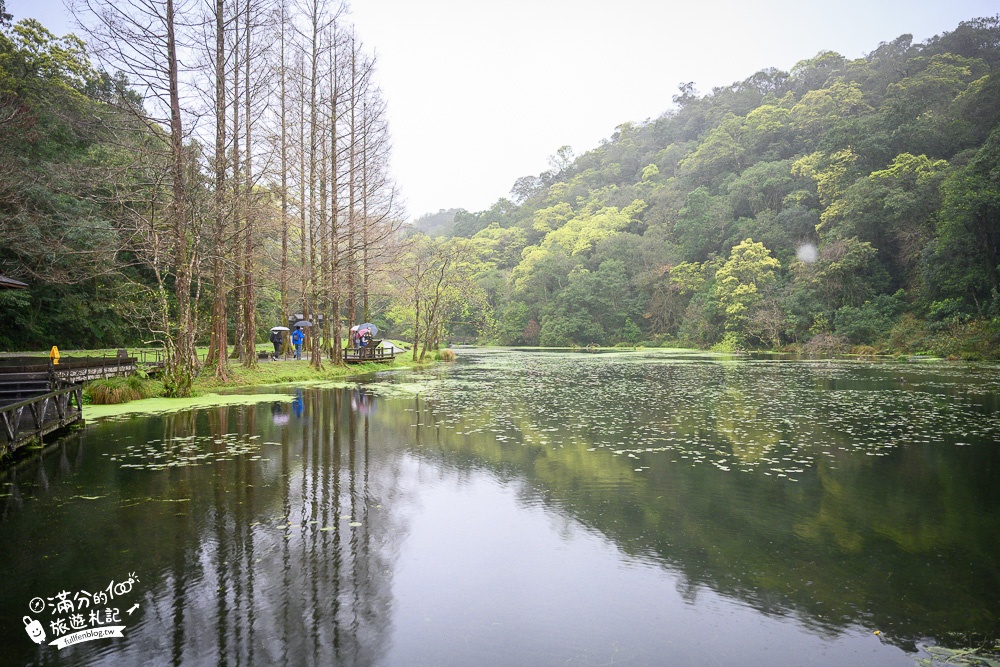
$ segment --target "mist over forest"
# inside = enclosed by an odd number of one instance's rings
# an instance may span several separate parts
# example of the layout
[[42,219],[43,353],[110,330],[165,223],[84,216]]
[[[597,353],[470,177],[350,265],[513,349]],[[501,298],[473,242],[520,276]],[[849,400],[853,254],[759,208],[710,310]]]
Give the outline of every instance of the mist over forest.
[[1000,21],[995,17],[972,20],[919,44],[906,34],[874,46],[865,57],[852,61],[827,50],[799,62],[790,72],[767,68],[729,86],[700,95],[693,83],[681,83],[671,108],[656,119],[620,125],[608,140],[578,156],[565,146],[550,159],[552,170],[518,179],[508,196],[484,211],[447,210],[415,220],[415,227],[439,239],[467,240],[488,320],[465,332],[469,339],[485,330],[501,343],[552,346],[676,341],[683,344],[731,349],[800,347],[842,351],[853,348],[963,355],[994,354],[1000,344],[998,274],[1000,231],[1000,79]]

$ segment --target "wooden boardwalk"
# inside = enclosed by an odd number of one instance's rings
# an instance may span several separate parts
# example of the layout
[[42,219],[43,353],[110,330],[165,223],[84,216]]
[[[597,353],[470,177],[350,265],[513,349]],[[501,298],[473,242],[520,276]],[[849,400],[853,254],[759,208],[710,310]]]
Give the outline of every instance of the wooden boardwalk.
[[343,356],[344,362],[348,364],[393,362],[395,355],[395,348],[387,349],[377,344],[363,348],[353,348],[349,347],[344,349]]
[[59,364],[52,366],[52,370],[58,380],[65,383],[80,383],[98,379],[104,379],[115,376],[132,375],[136,370],[136,358],[125,355],[111,357],[95,357],[75,359],[72,358],[61,360]]
[[[342,359],[345,364],[376,363],[390,363],[395,359],[397,351],[403,352],[402,348],[394,347],[386,348],[379,345],[374,345],[363,348],[345,347],[342,352]],[[273,352],[258,352],[258,360],[273,360]],[[279,360],[287,361],[295,359],[293,355],[287,354],[279,357]],[[332,360],[332,356],[327,349],[324,353],[324,360]],[[302,359],[309,360],[309,351],[304,349]]]
[[57,365],[42,357],[3,357],[0,366],[0,455],[6,455],[20,447],[76,422],[82,421],[82,382],[135,373],[137,360],[122,353],[114,357],[64,358]]
[[[134,374],[137,366],[137,358],[120,354],[112,357],[62,358],[57,365],[42,357],[3,358],[0,362],[0,456],[7,454],[50,433],[82,420],[82,383],[97,379]],[[345,348],[343,361],[348,364],[373,363],[388,363],[394,361],[397,348],[385,348],[375,341],[373,345],[363,348]]]
[[82,385],[72,385],[0,407],[0,454],[5,455],[28,443],[42,438],[52,432],[82,420]]
[[59,389],[71,384],[76,384],[108,377],[133,374],[136,370],[136,358],[125,355],[111,357],[63,358],[58,364],[54,364],[48,359],[41,357],[3,357],[0,362],[0,406],[5,405]]

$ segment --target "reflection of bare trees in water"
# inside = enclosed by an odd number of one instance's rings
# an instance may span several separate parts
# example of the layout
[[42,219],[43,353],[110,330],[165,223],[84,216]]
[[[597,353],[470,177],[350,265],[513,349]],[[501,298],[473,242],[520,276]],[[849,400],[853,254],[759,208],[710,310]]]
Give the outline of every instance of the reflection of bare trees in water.
[[141,625],[126,631],[127,640],[109,656],[112,662],[146,662],[152,657],[175,664],[212,664],[367,665],[379,662],[389,633],[392,565],[401,532],[381,506],[392,494],[398,472],[390,454],[373,459],[370,416],[351,412],[347,393],[334,391],[304,391],[301,419],[291,419],[286,427],[276,425],[268,405],[210,409],[164,418],[164,438],[208,433],[219,443],[231,431],[282,445],[260,444],[265,461],[243,455],[201,466],[178,467],[153,478],[171,488],[163,495],[180,500],[164,524],[147,526],[143,530],[170,532],[169,554],[160,553],[160,578],[149,577]]
[[[97,425],[4,470],[0,514],[11,572],[33,576],[11,578],[4,590],[10,609],[17,611],[33,596],[75,586],[84,589],[134,570],[140,578],[140,611],[126,620],[125,639],[112,644],[95,642],[76,646],[73,653],[88,664],[224,664],[365,665],[380,662],[390,628],[392,568],[406,527],[389,510],[399,503],[401,466],[391,425],[374,422],[374,396],[362,398],[346,390],[303,390],[297,403],[211,408]],[[113,458],[123,444],[145,444],[151,451],[197,436],[198,451],[212,453],[211,463],[170,465],[157,470],[122,469]],[[229,454],[233,442],[244,443],[258,435],[251,453]],[[11,625],[8,644],[35,653]],[[61,555],[40,566],[31,550]],[[46,497],[45,506],[25,501]],[[38,533],[39,520],[50,528]]]

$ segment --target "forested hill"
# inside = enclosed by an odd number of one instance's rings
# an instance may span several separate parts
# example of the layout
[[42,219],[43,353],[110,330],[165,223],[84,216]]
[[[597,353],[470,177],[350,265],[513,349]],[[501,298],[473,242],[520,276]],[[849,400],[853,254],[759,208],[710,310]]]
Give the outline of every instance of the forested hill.
[[689,84],[681,85],[672,109],[653,121],[623,124],[602,145],[575,158],[566,147],[553,159],[554,170],[517,180],[509,198],[480,213],[459,212],[451,226],[451,236],[470,238],[478,259],[477,284],[488,307],[487,334],[506,344],[577,345],[674,341],[734,348],[879,346],[896,350],[995,355],[1000,343],[1000,25],[1000,16],[966,21],[953,30],[916,45],[909,34],[878,45],[865,57],[853,61],[828,50],[797,64],[790,72],[768,69],[702,96]]

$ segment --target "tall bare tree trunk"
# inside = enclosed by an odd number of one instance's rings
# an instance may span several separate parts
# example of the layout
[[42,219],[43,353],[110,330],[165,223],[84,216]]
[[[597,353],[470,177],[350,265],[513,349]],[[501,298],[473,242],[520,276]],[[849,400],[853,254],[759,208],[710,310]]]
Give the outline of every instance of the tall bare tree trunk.
[[[310,19],[312,23],[311,48],[309,56],[309,227],[312,241],[309,245],[309,256],[308,267],[310,299],[315,309],[316,301],[316,185],[316,139],[317,129],[316,89],[318,85],[319,49],[319,0],[313,0]],[[310,338],[313,366],[318,369],[323,367],[323,356],[319,353],[319,328],[315,326],[317,318],[313,318],[313,327],[317,330]]]
[[368,172],[367,168],[368,154],[368,147],[367,143],[369,126],[368,122],[367,99],[363,102],[362,121],[362,152],[361,156],[362,162],[361,176],[362,216],[362,290],[363,322],[370,322],[369,295],[369,281],[370,277],[369,256],[369,227],[368,204],[369,197],[368,188]]
[[329,304],[329,295],[327,289],[329,282],[329,271],[328,267],[329,255],[328,245],[327,202],[328,174],[327,167],[328,161],[327,144],[321,137],[317,139],[321,146],[319,174],[319,192],[320,208],[317,223],[320,239],[320,248],[318,264],[319,268],[319,281],[320,305],[318,309],[324,316],[322,327],[322,341],[320,346],[322,354],[327,354],[331,348],[330,331]]
[[[312,24],[310,63],[310,99],[309,182],[309,209],[310,229],[313,234],[312,241],[309,245],[309,281],[311,300],[315,308],[317,301],[316,252],[315,236],[317,216],[317,137],[318,133],[317,104],[319,41],[319,0],[313,0],[311,20]],[[311,338],[312,365],[317,369],[322,368],[322,355],[319,348],[319,333],[316,321],[312,321],[315,333]]]
[[251,62],[251,6],[248,0],[245,5],[244,105],[245,109],[244,136],[245,140],[244,161],[245,159],[244,173],[245,181],[243,203],[245,234],[244,232],[244,278],[245,282],[243,294],[244,338],[245,351],[243,357],[243,364],[251,369],[257,367],[256,340],[256,300],[254,258],[254,213],[251,199],[253,191],[252,174],[252,109],[250,72]]
[[168,355],[168,393],[182,397],[190,393],[197,362],[194,346],[194,334],[191,318],[191,270],[188,251],[189,238],[185,207],[186,194],[185,187],[183,132],[180,105],[179,81],[173,0],[166,0],[166,14],[165,18],[170,114],[170,139],[172,163],[172,194],[171,211],[173,227],[175,286],[175,297],[177,301],[177,327],[173,359]]
[[302,316],[309,318],[308,295],[307,248],[308,237],[306,216],[307,212],[306,199],[307,187],[306,176],[305,109],[305,93],[303,87],[300,91],[299,108],[299,208],[300,220],[300,261],[301,265],[300,284],[300,309]]
[[349,330],[356,324],[356,304],[355,300],[356,290],[356,250],[355,245],[356,223],[356,182],[355,157],[357,149],[356,107],[357,99],[357,74],[356,51],[353,34],[351,40],[351,79],[350,102],[350,131],[348,167],[348,216],[347,267],[348,277],[347,298],[347,326]]
[[332,334],[332,358],[334,363],[339,365],[343,363],[343,344],[341,336],[340,292],[339,277],[339,197],[337,120],[338,116],[339,79],[337,75],[337,63],[338,57],[335,31],[332,49],[334,60],[331,69],[331,92],[330,107],[331,111],[330,134],[331,151],[329,168],[331,172],[331,211],[330,230],[331,240],[330,275],[330,314]]
[[[237,0],[234,7],[233,74],[233,98],[232,102],[233,132],[232,140],[233,152],[232,199],[233,225],[235,245],[234,289],[235,303],[234,313],[236,321],[232,357],[245,361],[245,329],[243,324],[245,283],[243,255],[243,244],[241,244],[244,207],[240,190],[240,172],[242,165],[240,154],[240,100],[241,96],[240,77],[240,41],[239,22],[240,12]],[[251,0],[244,0],[247,4]]]
[[[280,289],[281,317],[277,323],[285,326],[290,310],[288,287],[289,278],[288,273],[288,202],[287,171],[288,167],[287,152],[286,84],[287,76],[285,44],[286,10],[285,0],[282,0],[280,8],[280,138],[281,184],[281,239],[282,247]],[[283,335],[283,349],[288,345],[288,337]]]
[[216,0],[215,7],[216,30],[215,71],[216,136],[215,149],[215,227],[214,232],[212,333],[207,363],[215,366],[216,377],[224,382],[228,380],[228,337],[226,300],[227,294],[225,275],[225,233],[226,229],[225,202],[226,159],[225,48],[225,33],[224,0]]

